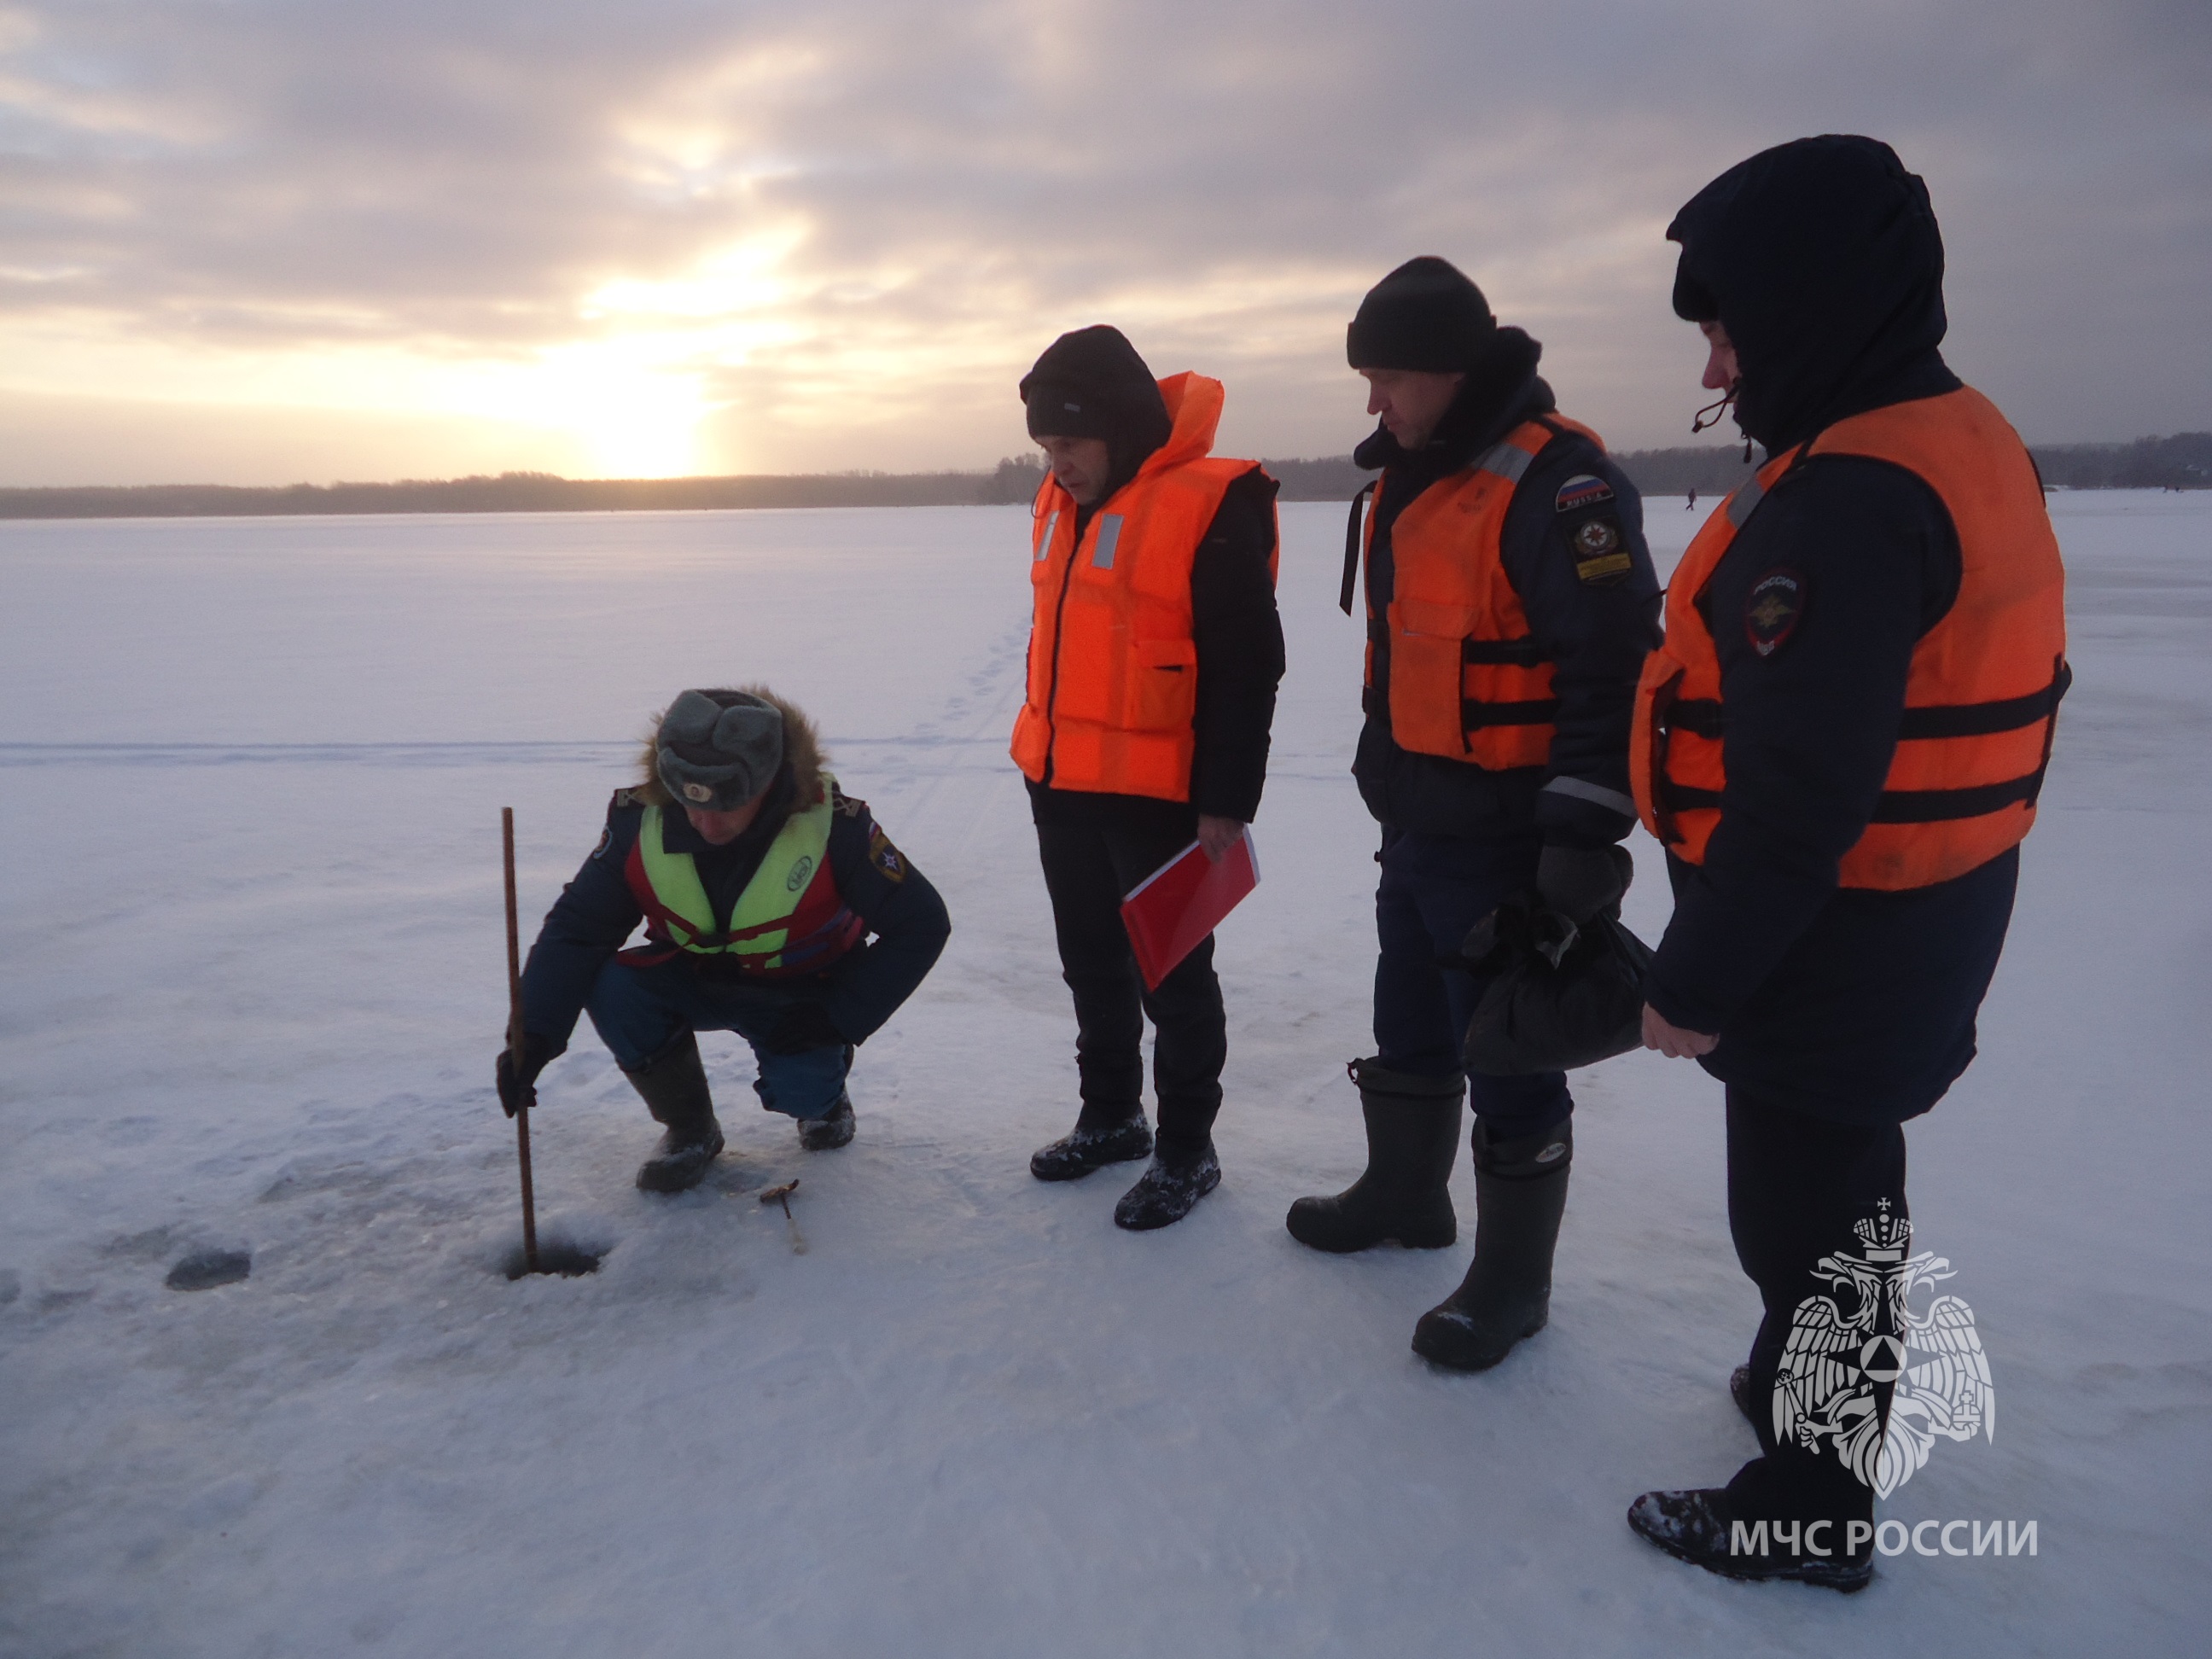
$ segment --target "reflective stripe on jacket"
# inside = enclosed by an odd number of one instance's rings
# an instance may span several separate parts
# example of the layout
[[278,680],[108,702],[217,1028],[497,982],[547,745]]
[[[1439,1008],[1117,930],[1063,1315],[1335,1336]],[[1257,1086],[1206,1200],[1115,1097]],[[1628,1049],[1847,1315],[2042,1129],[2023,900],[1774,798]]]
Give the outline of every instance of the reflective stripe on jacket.
[[1133,477],[1089,516],[1079,545],[1075,536],[1078,504],[1048,474],[1035,499],[1032,536],[1033,617],[1025,702],[1014,726],[1010,753],[1026,776],[1059,789],[1188,800],[1199,676],[1189,585],[1194,558],[1232,482],[1258,467],[1256,462],[1208,457],[1224,396],[1219,381],[1185,373],[1158,382],[1173,423],[1169,441],[1146,459]]
[[625,866],[624,878],[646,917],[647,937],[663,949],[623,952],[628,961],[666,960],[678,949],[697,956],[731,958],[743,974],[772,978],[821,972],[858,943],[866,928],[840,896],[827,855],[833,814],[834,781],[824,774],[818,799],[811,806],[794,811],[776,836],[734,905],[726,928],[717,931],[714,912],[692,854],[665,850],[662,807],[647,805]]
[[[1403,749],[1498,770],[1545,766],[1550,759],[1558,708],[1551,653],[1532,635],[1526,611],[1505,569],[1500,543],[1516,486],[1544,447],[1564,431],[1577,432],[1603,450],[1596,433],[1555,415],[1523,422],[1467,467],[1428,485],[1398,514],[1390,532],[1392,586],[1386,618],[1389,719],[1393,738]],[[1374,715],[1375,649],[1370,597],[1365,702]],[[1370,557],[1375,512],[1370,506],[1362,543],[1363,557]],[[1379,507],[1382,479],[1371,486]]]
[[1835,423],[1807,445],[1773,458],[1712,514],[1692,544],[1668,589],[1665,642],[1645,661],[1632,732],[1631,769],[1641,820],[1677,856],[1698,865],[1723,811],[1724,719],[1718,651],[1698,602],[1703,590],[1759,501],[1802,454],[1861,455],[1903,466],[1929,485],[1950,516],[1960,545],[1962,576],[1955,602],[1913,649],[1897,746],[1870,823],[1840,862],[1841,886],[1895,891],[1932,885],[1968,872],[2017,844],[2028,833],[2049,756],[2057,705],[2071,678],[2064,657],[2063,569],[2039,483],[2024,446],[1993,404],[1969,387],[1941,395],[1885,407]]

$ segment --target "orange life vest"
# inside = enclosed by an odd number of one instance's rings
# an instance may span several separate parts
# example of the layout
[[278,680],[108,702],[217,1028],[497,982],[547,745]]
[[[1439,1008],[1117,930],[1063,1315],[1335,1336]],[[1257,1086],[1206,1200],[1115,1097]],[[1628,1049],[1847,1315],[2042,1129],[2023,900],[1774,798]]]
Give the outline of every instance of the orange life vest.
[[1985,397],[1964,388],[1849,417],[1770,462],[1711,514],[1668,587],[1665,642],[1648,658],[1641,678],[1631,743],[1631,772],[1642,822],[1680,859],[1700,864],[1723,810],[1724,720],[1718,652],[1698,602],[1711,575],[1765,493],[1802,453],[1868,456],[1903,466],[1929,484],[1950,515],[1960,547],[1962,574],[1955,603],[1914,647],[1897,746],[1871,823],[1840,862],[1842,886],[1894,891],[1928,886],[1965,874],[2017,844],[2029,831],[2049,755],[2058,702],[2071,679],[2064,658],[2063,568],[2033,465],[2019,437]]
[[[1384,619],[1389,660],[1388,711],[1394,740],[1403,749],[1498,770],[1547,765],[1556,733],[1553,664],[1546,647],[1532,635],[1525,611],[1504,566],[1500,541],[1516,486],[1540,451],[1563,432],[1572,431],[1604,447],[1595,431],[1551,415],[1522,424],[1468,466],[1429,485],[1401,512],[1391,527],[1393,592]],[[1371,580],[1364,706],[1376,714]],[[1362,558],[1369,560],[1383,480],[1377,479],[1362,540]]]
[[1233,481],[1258,468],[1257,462],[1208,457],[1224,397],[1220,382],[1188,372],[1158,382],[1173,424],[1170,437],[1124,485],[1091,514],[1079,545],[1076,502],[1048,474],[1034,501],[1032,542],[1033,618],[1025,702],[1015,723],[1010,752],[1027,777],[1063,789],[1188,801],[1194,750],[1198,668],[1189,583],[1194,555]]

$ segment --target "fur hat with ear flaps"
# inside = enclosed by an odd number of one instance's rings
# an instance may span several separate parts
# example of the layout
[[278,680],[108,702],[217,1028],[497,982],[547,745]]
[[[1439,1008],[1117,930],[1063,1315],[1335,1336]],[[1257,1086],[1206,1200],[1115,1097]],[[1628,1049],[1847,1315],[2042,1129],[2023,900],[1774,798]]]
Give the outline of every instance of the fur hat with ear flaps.
[[769,789],[786,768],[792,773],[798,801],[811,804],[820,788],[822,762],[817,732],[805,714],[762,685],[685,690],[655,720],[655,729],[645,744],[640,792],[651,804],[688,805],[718,812],[733,810]]

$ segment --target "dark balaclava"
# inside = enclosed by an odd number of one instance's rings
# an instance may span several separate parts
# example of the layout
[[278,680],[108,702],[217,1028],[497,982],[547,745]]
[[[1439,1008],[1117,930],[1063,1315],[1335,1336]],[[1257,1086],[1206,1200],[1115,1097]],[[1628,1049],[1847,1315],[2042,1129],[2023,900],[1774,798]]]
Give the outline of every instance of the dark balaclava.
[[1173,426],[1155,377],[1127,337],[1113,326],[1099,325],[1063,334],[1049,346],[1019,384],[1030,437],[1102,438],[1109,447],[1114,488],[1128,480],[1146,457],[1166,442]]
[[1401,264],[1365,295],[1347,331],[1347,360],[1353,369],[1462,373],[1468,376],[1448,420],[1451,428],[1470,429],[1494,427],[1528,389],[1540,356],[1540,345],[1521,328],[1499,325],[1477,285],[1446,259],[1425,255]]
[[660,721],[656,736],[656,769],[660,781],[677,800],[709,811],[731,811],[766,791],[775,781],[784,756],[784,718],[776,706],[750,693],[725,690],[686,690],[672,702]]
[[1936,351],[1948,327],[1942,295],[1944,248],[1925,185],[1886,144],[1864,137],[1832,135],[1797,140],[1758,154],[1717,178],[1680,210],[1666,234],[1682,246],[1673,295],[1674,309],[1686,320],[1721,322],[1735,349],[1741,375],[1735,416],[1743,429],[1772,453],[1807,440],[1833,421],[1890,400],[1883,394],[1910,370],[1941,362]]

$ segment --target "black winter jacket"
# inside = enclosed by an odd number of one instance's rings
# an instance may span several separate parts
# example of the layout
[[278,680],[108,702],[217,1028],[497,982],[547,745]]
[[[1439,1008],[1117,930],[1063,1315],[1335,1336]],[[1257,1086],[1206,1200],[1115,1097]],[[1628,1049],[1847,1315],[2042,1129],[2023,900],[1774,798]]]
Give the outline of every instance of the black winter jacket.
[[[1833,455],[1800,460],[1764,496],[1713,573],[1698,604],[1717,645],[1726,714],[1722,814],[1700,866],[1669,859],[1676,909],[1657,951],[1648,1000],[1673,1024],[1721,1036],[1705,1069],[1819,1117],[1863,1124],[1899,1121],[1928,1110],[1973,1058],[1976,1018],[2008,926],[2019,866],[2016,850],[1940,885],[1895,893],[1839,888],[1838,862],[1867,827],[1895,749],[1913,648],[1954,603],[1962,577],[1958,539],[1948,513],[1929,486],[1902,468],[1872,459]],[[1733,169],[1684,208],[1669,233],[1683,244],[1677,303],[1719,313],[1743,367],[1739,419],[1778,453],[1851,414],[1950,392],[1960,384],[1942,362],[1942,249],[1921,185],[1872,140],[1836,137],[1786,145]],[[1765,656],[1752,647],[1745,616],[1752,586],[1785,568],[1803,584],[1796,623]]]
[[[878,830],[865,802],[836,794],[828,856],[839,893],[872,934],[820,975],[743,981],[761,990],[818,1003],[847,1042],[860,1043],[882,1025],[927,975],[950,936],[949,917],[938,891]],[[642,823],[643,804],[625,789],[613,798],[601,841],[554,904],[529,955],[522,981],[525,1030],[548,1041],[556,1054],[564,1048],[599,972],[644,919],[623,872]],[[759,819],[735,841],[718,848],[700,837],[678,808],[663,812],[663,845],[670,852],[691,854],[721,926],[790,814],[795,793],[787,766]],[[714,957],[678,956],[704,976],[732,971]]]
[[[1636,683],[1644,655],[1657,641],[1658,586],[1643,532],[1640,494],[1616,465],[1580,434],[1564,430],[1539,453],[1516,488],[1501,538],[1501,557],[1534,635],[1555,654],[1556,737],[1547,767],[1495,770],[1402,749],[1392,738],[1389,714],[1389,635],[1385,619],[1393,593],[1392,528],[1400,513],[1429,485],[1468,465],[1517,426],[1557,409],[1550,387],[1531,373],[1503,400],[1469,409],[1455,404],[1424,452],[1410,455],[1382,428],[1354,452],[1358,466],[1383,471],[1366,568],[1375,675],[1352,771],[1369,809],[1384,825],[1419,833],[1500,840],[1540,832],[1546,839],[1587,848],[1616,842],[1634,825],[1626,752]],[[1573,534],[1593,518],[1612,520],[1633,564],[1628,573],[1601,586],[1578,580]],[[1561,511],[1556,504],[1562,485],[1580,475],[1595,475],[1611,488],[1611,497]]]

